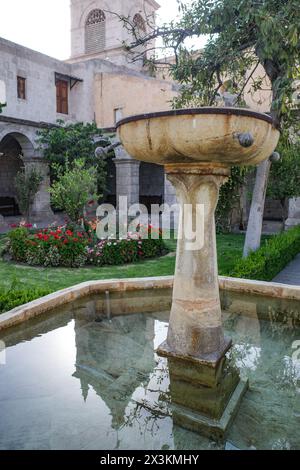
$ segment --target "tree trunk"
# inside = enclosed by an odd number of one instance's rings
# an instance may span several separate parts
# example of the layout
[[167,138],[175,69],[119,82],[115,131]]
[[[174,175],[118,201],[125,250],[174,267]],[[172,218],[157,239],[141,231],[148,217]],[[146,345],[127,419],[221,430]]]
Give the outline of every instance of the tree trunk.
[[267,186],[269,174],[271,166],[271,161],[268,159],[260,164],[257,168],[256,178],[249,218],[247,229],[246,237],[243,256],[246,257],[253,251],[257,251],[260,247],[264,212],[265,203]]

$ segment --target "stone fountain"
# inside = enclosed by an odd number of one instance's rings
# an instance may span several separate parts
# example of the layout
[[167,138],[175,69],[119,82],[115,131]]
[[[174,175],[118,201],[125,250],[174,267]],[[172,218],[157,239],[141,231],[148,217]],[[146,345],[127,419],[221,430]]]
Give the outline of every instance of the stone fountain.
[[[120,121],[117,125],[120,140],[128,153],[137,160],[164,165],[168,178],[175,187],[179,205],[192,205],[193,221],[200,204],[204,209],[204,242],[199,249],[187,250],[190,241],[184,236],[178,240],[176,265],[171,314],[167,341],[158,350],[158,354],[168,358],[171,384],[170,388],[173,407],[173,418],[175,423],[211,437],[223,438],[236,413],[248,384],[240,380],[238,372],[229,362],[226,356],[232,345],[232,341],[224,336],[219,291],[215,227],[215,213],[220,187],[227,181],[232,165],[255,165],[270,157],[277,145],[280,132],[273,127],[271,117],[245,109],[233,108],[199,108],[147,114],[129,117]],[[181,213],[180,228],[184,223],[184,209]]]

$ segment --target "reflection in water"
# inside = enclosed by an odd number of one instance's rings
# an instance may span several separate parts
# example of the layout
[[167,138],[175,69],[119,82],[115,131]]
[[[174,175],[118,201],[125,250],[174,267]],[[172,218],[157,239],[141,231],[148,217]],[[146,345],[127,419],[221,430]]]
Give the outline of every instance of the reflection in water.
[[[97,302],[92,298],[74,304],[10,330],[0,336],[7,344],[7,366],[0,366],[0,449],[217,449],[225,446],[173,425],[167,361],[155,355],[155,349],[166,339],[169,313],[145,314],[113,317],[111,323],[97,311]],[[223,300],[227,310],[224,315],[226,333],[233,338],[234,346],[230,353],[230,359],[250,381],[250,388],[243,401],[238,415],[227,438],[236,448],[300,449],[300,364],[293,359],[293,341],[300,339],[299,316],[295,309],[295,303],[279,303],[284,313],[280,321],[280,313],[275,310],[276,304],[272,301],[267,304],[250,297],[241,299],[234,295]]]

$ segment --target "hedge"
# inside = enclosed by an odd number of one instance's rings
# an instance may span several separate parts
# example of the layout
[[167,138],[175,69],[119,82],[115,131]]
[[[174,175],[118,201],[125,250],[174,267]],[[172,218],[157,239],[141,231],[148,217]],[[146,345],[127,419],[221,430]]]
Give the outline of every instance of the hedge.
[[40,288],[19,288],[15,289],[0,290],[0,314],[11,310],[19,306],[27,303],[47,295],[51,293],[50,289]]
[[290,262],[291,262],[300,251],[300,227],[296,227],[277,235],[266,241],[264,245],[260,249],[255,252],[250,253],[248,257],[238,261],[230,275],[232,277],[233,277],[266,281],[272,281],[277,274]]

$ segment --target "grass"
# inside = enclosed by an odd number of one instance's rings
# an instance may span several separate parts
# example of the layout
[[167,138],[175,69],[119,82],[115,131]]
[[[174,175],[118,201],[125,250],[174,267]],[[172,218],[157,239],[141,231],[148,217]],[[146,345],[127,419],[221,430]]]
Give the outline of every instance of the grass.
[[[175,255],[169,255],[158,259],[145,261],[133,265],[129,265],[112,267],[88,267],[76,269],[58,268],[38,268],[20,265],[4,261],[0,256],[0,289],[6,288],[11,286],[12,282],[18,280],[27,287],[37,287],[46,288],[52,291],[58,290],[78,284],[82,282],[94,280],[115,279],[143,277],[164,276],[173,275],[175,266]],[[233,268],[237,260],[241,258],[244,244],[244,235],[223,234],[217,236],[219,271],[219,275],[227,275]],[[171,251],[175,251],[176,247],[176,240],[167,241],[168,246]],[[0,250],[5,241],[5,236],[0,237]]]

